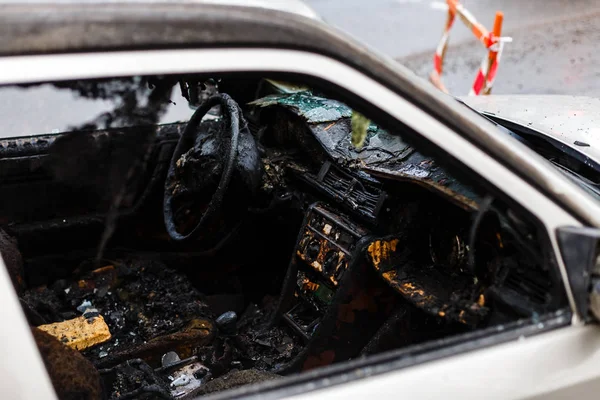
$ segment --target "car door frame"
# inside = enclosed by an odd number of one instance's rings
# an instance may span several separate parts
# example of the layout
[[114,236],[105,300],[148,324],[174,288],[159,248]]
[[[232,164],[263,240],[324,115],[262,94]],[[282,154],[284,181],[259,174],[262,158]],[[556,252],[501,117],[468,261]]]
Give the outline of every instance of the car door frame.
[[[327,56],[298,50],[263,48],[216,48],[212,49],[184,49],[37,55],[6,57],[0,58],[0,84],[7,84],[140,75],[191,73],[241,72],[282,73],[300,75],[327,82],[360,99],[374,108],[409,127],[431,143],[499,189],[534,215],[542,222],[550,238],[573,315],[568,328],[548,331],[542,326],[538,331],[546,333],[527,339],[527,346],[517,340],[498,346],[480,348],[458,356],[443,358],[410,368],[381,371],[386,373],[363,381],[332,386],[324,385],[321,394],[327,397],[336,397],[344,393],[353,395],[378,393],[382,395],[395,395],[401,381],[404,395],[411,393],[427,393],[426,397],[431,398],[430,385],[416,385],[435,371],[446,377],[435,390],[446,399],[452,390],[460,390],[463,398],[465,393],[481,395],[487,382],[483,377],[481,368],[469,368],[469,366],[487,365],[486,373],[494,373],[513,381],[519,378],[503,356],[528,353],[530,360],[536,360],[535,352],[547,345],[560,350],[557,354],[563,354],[579,340],[591,343],[590,326],[583,326],[575,308],[566,270],[559,252],[555,233],[557,228],[563,226],[582,226],[581,216],[577,217],[539,190],[539,186],[527,181],[506,166],[507,160],[484,151],[460,132],[428,114],[414,103],[413,99],[403,97],[355,68]],[[545,164],[532,152],[517,142],[503,139],[507,158],[532,158],[545,180],[541,185],[572,196],[599,215],[600,208],[586,193]],[[512,385],[507,385],[501,398],[539,395],[552,384],[550,380],[549,386],[517,389]],[[599,378],[588,369],[576,377],[560,366],[556,366],[572,379],[568,383],[572,385]],[[15,328],[21,326],[22,335],[30,335],[21,310],[13,308],[9,311],[15,319]],[[297,387],[283,385],[270,393],[275,397],[297,394]],[[492,135],[496,128],[483,118],[479,118],[481,126]],[[539,380],[548,381],[551,377],[537,373]],[[595,352],[592,357],[600,363],[600,352]],[[463,372],[470,371],[470,380],[466,382]],[[39,357],[30,361],[39,363]],[[20,346],[31,345],[24,341]],[[478,118],[469,114],[466,118]]]

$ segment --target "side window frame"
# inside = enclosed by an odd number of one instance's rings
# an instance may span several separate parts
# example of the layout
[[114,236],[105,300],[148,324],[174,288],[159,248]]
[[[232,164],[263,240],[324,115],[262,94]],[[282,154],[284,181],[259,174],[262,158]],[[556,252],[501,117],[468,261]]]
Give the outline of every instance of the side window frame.
[[[521,178],[456,132],[427,114],[408,100],[358,71],[335,60],[320,55],[292,50],[262,49],[222,49],[166,50],[131,52],[64,54],[8,58],[0,59],[0,69],[7,72],[0,80],[0,84],[23,83],[23,76],[30,76],[29,82],[51,81],[65,79],[79,79],[144,74],[210,73],[219,71],[240,72],[288,73],[311,77],[328,82],[354,96],[361,102],[408,126],[426,141],[479,175],[495,187],[502,188],[506,195],[527,209],[542,222],[550,238],[571,307],[576,312],[568,283],[567,273],[558,250],[555,232],[559,226],[582,226],[581,222]],[[10,313],[21,313],[16,302],[11,308]],[[580,195],[576,186],[570,185],[576,194]],[[48,69],[40,70],[39,65],[48,65]],[[0,280],[7,281],[6,277],[0,276]],[[580,321],[575,317],[574,322]]]

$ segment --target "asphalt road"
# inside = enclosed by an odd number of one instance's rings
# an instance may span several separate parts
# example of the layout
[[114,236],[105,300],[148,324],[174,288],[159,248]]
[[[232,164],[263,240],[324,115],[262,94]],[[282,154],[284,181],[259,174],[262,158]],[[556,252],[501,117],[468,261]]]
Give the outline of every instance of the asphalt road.
[[[447,14],[445,0],[316,0],[304,0],[329,23],[347,32],[376,49],[390,56],[397,58],[435,49],[441,35]],[[600,10],[600,1],[591,0],[462,0],[462,4],[486,27],[491,28],[496,10],[504,12],[504,32],[508,33],[513,30],[568,16],[574,17],[586,15],[593,9]],[[456,23],[451,34],[451,42],[460,43],[471,38],[471,34],[462,24]]]
[[[463,5],[486,27],[491,28],[496,9],[504,12],[503,36],[513,36],[513,43],[506,44],[493,93],[511,94],[516,93],[591,95],[600,98],[600,60],[594,51],[600,38],[600,1],[594,0],[462,0]],[[398,60],[422,77],[427,77],[431,70],[433,53],[439,41],[446,19],[445,1],[417,0],[308,0],[309,4],[329,22],[379,51]],[[474,39],[464,25],[456,21],[450,36],[450,44],[445,63],[444,82],[452,94],[461,95],[468,92],[485,51]]]

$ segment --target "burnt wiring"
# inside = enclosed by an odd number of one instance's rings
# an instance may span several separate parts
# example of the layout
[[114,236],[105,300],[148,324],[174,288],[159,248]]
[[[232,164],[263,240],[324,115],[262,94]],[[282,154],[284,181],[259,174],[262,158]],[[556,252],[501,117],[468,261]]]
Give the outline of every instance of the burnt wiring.
[[153,383],[143,385],[129,392],[119,394],[117,397],[111,397],[111,399],[135,399],[145,394],[149,394],[164,399],[172,399],[172,397],[168,391],[164,388],[166,385],[157,373],[147,364],[141,359],[132,359],[126,361],[124,364],[109,368],[103,369],[99,369],[98,372],[102,375],[125,373],[125,368],[130,367],[137,369],[153,382]]

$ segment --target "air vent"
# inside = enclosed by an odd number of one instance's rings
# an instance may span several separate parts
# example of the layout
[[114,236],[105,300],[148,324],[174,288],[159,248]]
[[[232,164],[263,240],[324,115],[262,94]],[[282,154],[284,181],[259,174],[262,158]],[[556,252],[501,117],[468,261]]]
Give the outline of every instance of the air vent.
[[329,162],[325,162],[317,176],[310,174],[305,174],[300,176],[306,181],[332,197],[336,202],[340,203],[350,210],[358,212],[362,216],[372,221],[376,219],[386,197],[385,192],[372,183],[343,171],[333,165]]

